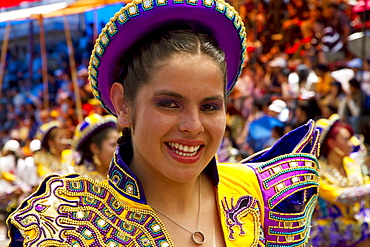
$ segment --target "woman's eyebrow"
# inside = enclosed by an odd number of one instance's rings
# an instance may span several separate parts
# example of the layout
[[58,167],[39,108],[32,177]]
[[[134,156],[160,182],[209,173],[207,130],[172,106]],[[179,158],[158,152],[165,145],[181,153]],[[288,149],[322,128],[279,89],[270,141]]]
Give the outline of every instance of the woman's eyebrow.
[[176,93],[172,91],[166,90],[161,90],[156,92],[155,91],[154,96],[161,96],[165,95],[166,96],[170,96],[181,99],[185,99],[185,97],[183,95]]
[[223,96],[215,95],[217,96],[213,96],[207,97],[203,100],[205,101],[224,101],[224,97]]
[[[157,96],[161,96],[163,95],[170,96],[181,99],[186,99],[186,97],[180,94],[176,93],[172,91],[166,90],[160,90],[162,91],[155,92],[154,95]],[[224,97],[220,95],[216,95],[214,96],[207,97],[202,101],[213,101],[211,100],[223,101],[224,99]]]

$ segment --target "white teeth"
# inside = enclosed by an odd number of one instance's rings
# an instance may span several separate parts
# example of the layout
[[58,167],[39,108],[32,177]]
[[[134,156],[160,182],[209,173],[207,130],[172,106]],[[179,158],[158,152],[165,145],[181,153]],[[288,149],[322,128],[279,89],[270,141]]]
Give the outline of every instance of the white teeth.
[[172,151],[179,155],[187,157],[196,155],[198,150],[199,150],[200,146],[200,145],[195,146],[191,146],[183,145],[178,143],[168,142],[168,145],[174,148]]
[[198,153],[196,151],[192,153],[186,153],[180,152],[176,150],[174,150],[172,151],[181,156],[190,157],[195,155]]

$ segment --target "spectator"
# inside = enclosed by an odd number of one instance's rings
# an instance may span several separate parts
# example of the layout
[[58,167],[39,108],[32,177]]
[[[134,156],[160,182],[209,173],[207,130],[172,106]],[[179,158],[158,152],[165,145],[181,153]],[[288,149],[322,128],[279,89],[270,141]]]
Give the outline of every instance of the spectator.
[[325,18],[323,14],[323,9],[321,6],[317,6],[312,8],[311,8],[309,12],[309,16],[307,20],[302,21],[302,22],[301,26],[300,26],[303,38],[311,38],[314,34],[314,26],[317,21],[325,21]]
[[298,100],[298,104],[295,110],[294,115],[290,121],[285,131],[286,132],[287,132],[300,126],[306,123],[309,119],[315,120],[322,115],[321,109],[316,99],[314,98],[311,98],[307,99],[302,99]]
[[287,5],[285,1],[283,0],[274,0],[272,1],[268,1],[269,5],[269,10],[267,14],[267,21],[269,29],[272,35],[273,34],[277,34],[282,32],[282,23],[284,20],[286,15],[287,9]]
[[334,107],[336,109],[338,109],[340,102],[341,102],[345,99],[346,95],[342,87],[342,85],[340,82],[334,81],[329,85],[331,85],[329,91],[327,95],[321,98],[320,103],[322,105],[330,105]]
[[284,44],[286,44],[287,48],[293,46],[294,44],[297,40],[301,40],[303,37],[300,27],[303,21],[308,19],[309,15],[309,8],[306,0],[294,0],[287,4],[288,15],[288,19],[283,22],[282,25],[284,36],[281,42]]
[[311,41],[313,52],[317,57],[318,63],[321,64],[327,65],[331,63],[343,60],[345,58],[344,49],[344,44],[342,40],[341,35],[332,27],[327,25],[325,21],[321,20],[317,20],[313,25],[313,29],[314,33]]
[[268,111],[261,118],[254,120],[250,123],[248,136],[247,137],[247,141],[250,146],[253,150],[255,152],[261,151],[265,148],[267,143],[269,142],[272,135],[272,129],[276,126],[283,127],[286,125],[278,119],[278,115],[283,112],[286,107],[286,103],[284,101],[277,99],[272,102],[268,107]]
[[346,55],[346,57],[350,57],[350,55],[347,46],[348,37],[352,32],[352,28],[350,24],[350,20],[343,10],[339,9],[337,4],[333,3],[330,3],[327,9],[327,17],[329,21],[328,26],[332,27],[334,31],[339,33],[341,40],[343,44],[343,49]]
[[281,98],[289,105],[291,105],[291,103],[294,98],[294,93],[290,87],[289,82],[289,76],[291,72],[290,69],[286,68],[284,68],[277,72],[277,81],[279,82],[281,89]]
[[3,129],[3,125],[7,119],[6,117],[7,113],[6,106],[4,103],[0,103],[0,130]]
[[348,121],[356,134],[361,134],[361,117],[365,108],[366,94],[362,91],[360,83],[355,79],[351,79],[349,82],[349,91],[346,95],[346,99],[340,102],[338,109],[338,113],[343,120]]
[[318,78],[318,80],[316,84],[315,91],[316,92],[315,97],[320,100],[329,94],[331,86],[332,81],[333,83],[333,79],[331,76],[329,68],[326,65],[322,64],[317,64],[313,69],[313,70],[316,74]]
[[268,63],[268,65],[271,69],[270,79],[271,83],[270,88],[270,92],[277,95],[277,97],[281,98],[282,94],[282,90],[281,83],[279,80],[278,75],[281,71],[287,67],[287,62],[285,58],[278,56],[280,57],[277,57]]

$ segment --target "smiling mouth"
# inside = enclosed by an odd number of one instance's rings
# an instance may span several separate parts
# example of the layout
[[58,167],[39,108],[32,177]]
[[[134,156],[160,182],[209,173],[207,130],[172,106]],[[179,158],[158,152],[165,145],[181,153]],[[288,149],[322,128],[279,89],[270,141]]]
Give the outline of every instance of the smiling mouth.
[[187,157],[191,157],[196,155],[199,151],[203,145],[199,145],[191,146],[181,144],[172,142],[166,142],[167,147],[169,147],[169,149],[175,153],[180,156]]

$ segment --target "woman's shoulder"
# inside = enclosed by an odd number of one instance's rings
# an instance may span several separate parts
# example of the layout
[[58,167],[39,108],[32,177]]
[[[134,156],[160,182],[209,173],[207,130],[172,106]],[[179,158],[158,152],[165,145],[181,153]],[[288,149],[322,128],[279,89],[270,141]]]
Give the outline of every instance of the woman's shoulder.
[[146,232],[152,232],[153,236],[148,236],[148,245],[157,246],[154,242],[160,238],[165,242],[171,243],[168,233],[162,226],[158,217],[147,205],[137,203],[121,197],[107,181],[101,182],[96,182],[90,178],[73,174],[64,176],[52,175],[45,178],[35,193],[26,199],[15,212],[11,214],[7,221],[9,229],[10,243],[15,244],[21,243],[25,246],[75,246],[109,246],[114,243],[118,246],[126,246],[127,242],[132,242],[134,246],[143,246],[137,241],[143,241],[139,236]]

